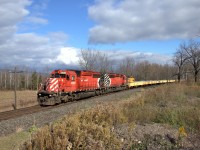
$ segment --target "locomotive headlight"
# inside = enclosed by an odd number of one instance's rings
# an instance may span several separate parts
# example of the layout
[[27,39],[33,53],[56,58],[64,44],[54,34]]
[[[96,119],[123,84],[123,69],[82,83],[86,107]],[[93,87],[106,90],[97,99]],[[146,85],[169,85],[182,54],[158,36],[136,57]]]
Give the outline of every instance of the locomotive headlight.
[[49,96],[50,97],[52,97],[51,93]]
[[41,96],[41,94],[37,94],[40,96]]

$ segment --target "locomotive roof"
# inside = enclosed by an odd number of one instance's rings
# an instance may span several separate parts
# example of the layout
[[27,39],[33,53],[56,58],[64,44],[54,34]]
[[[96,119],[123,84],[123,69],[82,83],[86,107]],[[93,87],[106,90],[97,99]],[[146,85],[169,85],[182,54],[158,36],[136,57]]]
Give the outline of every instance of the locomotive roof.
[[[57,69],[53,71],[73,71],[77,73],[84,72],[97,73],[101,73],[103,72],[99,72],[90,70],[85,70],[71,69],[64,69],[66,70],[61,69]],[[115,73],[107,72],[107,74],[119,75],[123,75],[124,74]]]

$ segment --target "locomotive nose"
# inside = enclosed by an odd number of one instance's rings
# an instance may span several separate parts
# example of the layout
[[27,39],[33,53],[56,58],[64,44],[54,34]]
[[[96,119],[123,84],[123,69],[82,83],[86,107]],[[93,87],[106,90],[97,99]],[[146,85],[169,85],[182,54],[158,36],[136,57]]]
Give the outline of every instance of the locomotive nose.
[[49,92],[58,92],[59,85],[58,84],[58,79],[56,78],[49,78],[47,81],[46,86],[46,90]]

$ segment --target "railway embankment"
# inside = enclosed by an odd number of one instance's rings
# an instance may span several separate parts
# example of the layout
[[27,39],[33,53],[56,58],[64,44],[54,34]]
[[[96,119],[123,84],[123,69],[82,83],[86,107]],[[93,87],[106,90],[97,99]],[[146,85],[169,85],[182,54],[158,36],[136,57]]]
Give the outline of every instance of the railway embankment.
[[[32,125],[27,132],[32,133],[31,137],[27,138],[23,149],[39,149],[43,148],[50,149],[72,149],[124,149],[199,149],[200,141],[200,122],[199,118],[200,114],[200,86],[196,85],[174,84],[169,85],[164,85],[148,89],[133,95],[124,93],[128,91],[121,92],[123,96],[121,97],[117,94],[108,101],[110,99],[105,96],[106,99],[101,101],[93,101],[95,100],[81,102],[84,107],[81,107],[76,104],[77,106],[69,105],[67,111],[66,106],[57,110],[51,110],[51,114],[41,115],[32,117]],[[52,121],[46,125],[39,125],[42,120],[49,120],[54,114],[58,114],[56,121]],[[58,117],[62,115],[58,111],[62,109],[68,114],[64,117]],[[23,130],[26,128],[18,126],[18,130]],[[73,109],[79,111],[69,111]],[[90,108],[91,104],[96,104],[91,107]],[[9,120],[8,123],[13,124]]]

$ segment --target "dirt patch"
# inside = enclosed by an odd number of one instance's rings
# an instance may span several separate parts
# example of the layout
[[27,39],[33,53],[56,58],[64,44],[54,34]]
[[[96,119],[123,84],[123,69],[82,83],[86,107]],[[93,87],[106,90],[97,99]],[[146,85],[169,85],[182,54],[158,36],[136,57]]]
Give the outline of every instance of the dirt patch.
[[114,127],[113,131],[116,135],[122,142],[123,144],[122,149],[130,149],[128,148],[137,149],[160,150],[167,149],[188,149],[193,150],[200,149],[200,140],[198,136],[194,134],[189,134],[181,139],[180,140],[179,134],[179,130],[171,127],[169,125],[157,124],[149,124],[141,125],[131,124],[133,125],[127,124],[124,124]]

